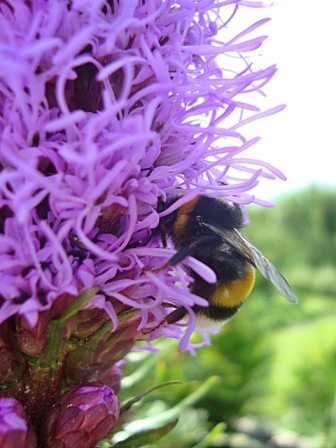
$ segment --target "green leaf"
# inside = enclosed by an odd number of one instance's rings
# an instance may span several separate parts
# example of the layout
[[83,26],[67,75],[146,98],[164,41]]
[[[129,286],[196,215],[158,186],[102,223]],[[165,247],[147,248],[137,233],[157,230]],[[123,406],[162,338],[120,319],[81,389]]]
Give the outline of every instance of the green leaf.
[[194,444],[193,448],[207,448],[213,446],[213,443],[218,436],[224,432],[226,428],[226,424],[222,422],[218,424],[206,435],[206,437],[205,438],[195,445]]
[[182,382],[180,381],[174,380],[176,381],[169,381],[162,383],[158,385],[139,394],[133,398],[122,404],[120,410],[120,414],[130,409],[133,405],[134,404],[141,400],[143,397],[147,395],[153,391],[166,386],[177,384],[182,384]]
[[138,430],[144,428],[142,427],[155,428],[159,424],[167,422],[174,418],[178,418],[183,411],[187,408],[191,407],[199,400],[208,394],[209,390],[216,385],[220,381],[220,377],[211,377],[204,382],[201,386],[184,399],[180,401],[177,405],[155,416],[148,417],[128,423],[124,428],[124,430],[133,433],[137,433]]
[[153,443],[160,439],[172,430],[176,425],[179,419],[174,419],[174,420],[158,428],[140,432],[133,435],[122,441],[118,442],[112,446],[115,448],[136,448]]

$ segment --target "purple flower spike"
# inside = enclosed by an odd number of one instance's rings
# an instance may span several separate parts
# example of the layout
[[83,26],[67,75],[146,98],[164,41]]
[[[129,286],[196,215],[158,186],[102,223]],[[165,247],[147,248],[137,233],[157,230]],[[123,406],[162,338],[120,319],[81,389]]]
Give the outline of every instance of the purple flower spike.
[[[226,198],[244,205],[255,200],[250,191],[262,177],[284,178],[280,172],[265,162],[248,158],[249,148],[258,142],[258,137],[247,140],[242,134],[244,124],[279,111],[282,105],[263,112],[248,99],[250,94],[262,93],[261,89],[275,74],[276,66],[255,70],[248,54],[259,48],[265,38],[255,34],[268,19],[262,19],[233,35],[229,28],[239,17],[239,8],[262,6],[261,2],[234,0],[227,1],[163,0],[132,1],[124,0],[60,0],[56,2],[3,0],[0,4],[0,351],[4,364],[0,371],[0,384],[7,395],[23,404],[40,440],[44,423],[50,412],[61,412],[63,404],[55,405],[64,392],[75,393],[79,384],[96,381],[119,387],[119,372],[112,369],[133,347],[137,340],[146,340],[151,351],[151,340],[163,335],[181,340],[182,348],[193,350],[188,340],[195,325],[193,305],[206,305],[206,300],[189,292],[190,279],[181,266],[159,270],[176,251],[164,247],[155,230],[159,225],[158,203],[177,193],[183,196],[174,206],[180,206],[200,194]],[[145,331],[158,325],[167,314],[166,303],[191,310],[189,321],[160,328],[150,335]],[[215,282],[214,271],[197,260],[187,259],[185,263],[209,283]],[[66,428],[66,422],[54,430],[49,416],[48,435],[52,440]],[[87,443],[91,443],[91,435],[86,434]]]
[[48,418],[45,430],[45,437],[44,446],[47,448],[56,448],[60,447],[64,448],[83,447],[89,448],[93,447],[111,431],[116,424],[119,418],[119,403],[112,389],[100,383],[91,383],[73,389],[65,394],[57,404],[52,408]]
[[4,448],[37,448],[37,439],[31,425],[28,423],[26,414],[19,402],[12,398],[0,398],[0,446]]

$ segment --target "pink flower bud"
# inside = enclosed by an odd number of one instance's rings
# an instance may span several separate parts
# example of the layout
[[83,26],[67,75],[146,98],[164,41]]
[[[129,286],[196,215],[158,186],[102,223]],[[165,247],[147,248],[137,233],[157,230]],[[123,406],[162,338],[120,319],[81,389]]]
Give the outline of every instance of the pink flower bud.
[[109,371],[106,376],[103,380],[105,384],[112,388],[116,395],[117,394],[118,394],[121,388],[122,370],[118,367],[114,365]]
[[37,448],[37,441],[36,436],[31,426],[27,420],[26,414],[21,404],[13,398],[0,398],[0,446],[4,448]]
[[0,357],[1,361],[0,366],[0,384],[16,383],[21,379],[25,366],[25,362],[22,356],[17,352],[8,346],[0,346]]
[[112,365],[119,361],[130,351],[133,346],[138,334],[138,321],[134,321],[119,325],[115,332],[107,332],[103,339],[97,345],[95,349],[88,347],[79,347],[68,354],[65,363],[65,375],[68,383],[81,383],[95,381],[100,381],[105,383],[105,378],[109,371]]
[[119,402],[112,389],[100,383],[90,383],[72,389],[63,395],[59,402],[52,409],[48,418],[45,430],[45,441],[44,446],[51,448],[72,448],[75,446],[88,448],[93,447],[112,430],[119,418]]

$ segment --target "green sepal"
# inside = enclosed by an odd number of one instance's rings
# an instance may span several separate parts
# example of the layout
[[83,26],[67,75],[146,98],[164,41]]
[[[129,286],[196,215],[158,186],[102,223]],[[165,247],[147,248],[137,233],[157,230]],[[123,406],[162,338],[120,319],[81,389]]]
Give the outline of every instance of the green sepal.
[[58,361],[60,345],[61,335],[62,331],[65,327],[69,319],[85,306],[96,294],[100,288],[94,287],[83,292],[76,298],[75,298],[71,304],[59,319],[53,320],[49,323],[46,334],[46,342],[47,342],[38,362],[40,368],[48,368],[55,369]]

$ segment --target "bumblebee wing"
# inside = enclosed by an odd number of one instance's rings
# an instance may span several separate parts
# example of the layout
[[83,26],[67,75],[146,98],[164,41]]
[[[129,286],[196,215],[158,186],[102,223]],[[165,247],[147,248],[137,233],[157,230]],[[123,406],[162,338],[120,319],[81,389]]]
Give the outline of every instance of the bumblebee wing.
[[263,254],[255,247],[236,229],[224,229],[202,221],[203,226],[207,227],[222,237],[229,246],[237,252],[256,268],[257,268],[264,277],[272,282],[277,289],[289,302],[294,303],[298,302],[297,296],[285,278]]

